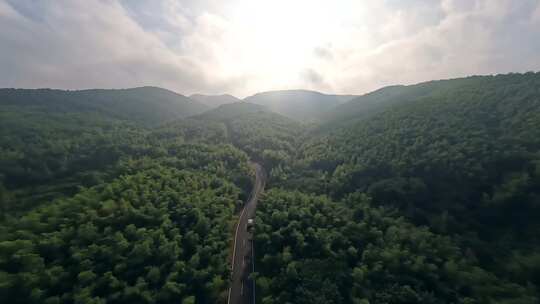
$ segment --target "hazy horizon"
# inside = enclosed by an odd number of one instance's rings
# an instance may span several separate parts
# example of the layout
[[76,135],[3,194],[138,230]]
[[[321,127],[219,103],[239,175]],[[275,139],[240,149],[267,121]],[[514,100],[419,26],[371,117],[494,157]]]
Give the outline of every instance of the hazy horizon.
[[314,89],[302,88],[286,88],[282,89],[278,88],[270,90],[256,90],[252,93],[248,95],[236,95],[228,92],[214,93],[194,92],[189,94],[169,88],[157,85],[144,85],[129,87],[106,87],[70,88],[46,87],[0,87],[0,89],[44,89],[57,90],[74,91],[97,90],[124,90],[140,88],[151,87],[163,89],[191,98],[194,95],[208,96],[212,97],[227,96],[231,96],[243,101],[247,98],[259,94],[272,92],[291,91],[305,91],[319,93],[325,95],[339,95],[343,96],[352,95],[362,96],[377,91],[386,87],[399,86],[406,86],[435,81],[451,80],[472,77],[478,77],[502,75],[517,74],[522,74],[530,72],[535,73],[540,73],[540,70],[530,70],[532,71],[518,72],[513,72],[493,74],[481,74],[467,75],[460,77],[433,79],[405,84],[397,83],[374,88],[370,90],[360,93],[351,93],[345,92],[341,93],[327,92]]
[[0,66],[5,71],[0,78],[0,87],[47,87],[64,89],[136,87],[148,85],[166,88],[185,95],[197,93],[210,95],[229,94],[242,98],[263,91],[303,88],[333,94],[362,94],[388,85],[416,83],[436,79],[540,70],[540,2],[535,0],[518,1],[454,0],[428,1],[417,0],[404,3],[392,0],[380,1],[294,1],[212,1],[96,1],[80,2],[64,1],[44,2],[0,0],[0,54]]

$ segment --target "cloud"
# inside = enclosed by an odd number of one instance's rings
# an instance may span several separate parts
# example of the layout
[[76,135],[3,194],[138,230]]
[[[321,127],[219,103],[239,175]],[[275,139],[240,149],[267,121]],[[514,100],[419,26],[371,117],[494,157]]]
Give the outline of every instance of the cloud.
[[393,0],[338,0],[334,2],[318,0],[275,1],[252,0],[167,0],[75,1],[63,0],[44,2],[24,0],[0,0],[0,87],[55,87],[60,88],[123,87],[155,85],[172,89],[182,93],[231,93],[242,96],[269,89],[306,88],[339,93],[362,93],[386,85],[479,74],[516,72],[540,69],[540,2],[536,0],[413,0],[405,2]]
[[0,84],[4,86],[25,87],[51,87],[74,88],[101,87],[126,87],[147,84],[154,84],[181,90],[203,89],[206,81],[198,65],[189,58],[173,52],[156,36],[145,31],[130,18],[126,14],[122,7],[113,2],[89,1],[55,1],[43,6],[39,12],[39,18],[26,14],[24,6],[12,6],[5,2],[0,2],[0,43],[0,65],[3,71],[0,75]]
[[306,68],[301,75],[301,81],[305,82],[305,86],[302,88],[307,89],[311,89],[326,92],[331,90],[331,88],[320,73],[314,69],[310,68]]
[[399,83],[409,84],[434,79],[458,77],[474,74],[485,74],[515,72],[521,72],[540,69],[540,55],[539,48],[540,28],[533,24],[531,14],[538,5],[538,1],[522,1],[518,4],[514,1],[441,1],[444,17],[435,25],[423,27],[415,33],[387,41],[367,52],[357,52],[350,56],[340,58],[336,60],[344,73],[339,77],[335,77],[334,87],[343,92],[371,90],[381,86]]

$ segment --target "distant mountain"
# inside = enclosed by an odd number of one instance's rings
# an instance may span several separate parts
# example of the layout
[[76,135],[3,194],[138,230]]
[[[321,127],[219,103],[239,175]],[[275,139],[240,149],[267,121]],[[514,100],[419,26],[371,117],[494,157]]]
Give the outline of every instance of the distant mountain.
[[200,102],[212,108],[217,107],[224,104],[229,104],[234,103],[242,101],[236,97],[233,96],[228,94],[218,95],[208,95],[198,94],[194,94],[188,97],[192,99]]
[[344,125],[362,119],[366,118],[396,106],[415,101],[422,98],[430,98],[439,97],[453,90],[464,87],[468,88],[473,87],[484,82],[487,77],[477,76],[473,76],[464,78],[432,81],[407,86],[403,85],[390,86],[379,89],[375,91],[352,99],[338,106],[322,115],[322,121],[333,125],[338,124]]
[[139,87],[127,89],[97,89],[73,91],[50,89],[0,89],[0,106],[22,107],[35,111],[57,113],[70,113],[91,112],[98,113],[107,117],[132,121],[149,125],[157,124],[201,113],[209,107],[187,97],[168,90],[156,87]]
[[217,108],[208,111],[200,115],[194,116],[192,120],[197,120],[202,121],[205,125],[220,124],[225,128],[229,141],[247,153],[251,159],[258,161],[264,164],[266,168],[271,169],[284,163],[289,159],[289,155],[294,155],[297,146],[302,142],[302,135],[305,130],[304,126],[299,122],[272,111],[263,106],[246,102],[237,102],[237,103],[221,105]]
[[303,90],[284,90],[280,91],[272,91],[259,93],[244,99],[244,101],[265,106],[271,110],[293,119],[304,121],[316,120],[325,112],[355,97],[352,95],[329,95],[313,91]]
[[194,116],[193,118],[198,119],[218,121],[225,121],[233,119],[240,116],[244,116],[255,113],[262,112],[271,112],[269,109],[261,105],[240,101],[242,102],[235,102],[237,103],[225,104],[220,106],[214,109],[209,110],[199,115]]
[[359,95],[327,95],[330,96],[334,96],[338,101],[341,104],[345,103],[355,98],[359,97]]

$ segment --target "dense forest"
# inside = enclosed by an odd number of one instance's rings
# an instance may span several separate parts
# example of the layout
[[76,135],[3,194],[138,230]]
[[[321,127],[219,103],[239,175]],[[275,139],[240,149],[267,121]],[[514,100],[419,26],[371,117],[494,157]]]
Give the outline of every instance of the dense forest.
[[[538,220],[540,208],[540,73],[528,73],[469,78],[434,82],[407,87],[391,87],[383,94],[384,89],[345,104],[328,115],[329,119],[313,130],[292,161],[278,172],[272,171],[280,186],[286,190],[321,195],[345,208],[344,214],[355,214],[354,207],[350,207],[350,196],[365,195],[370,198],[370,207],[390,210],[420,229],[429,229],[430,234],[447,237],[458,250],[452,258],[437,254],[441,259],[465,259],[488,276],[500,282],[492,285],[502,287],[499,291],[480,288],[475,292],[458,290],[450,294],[439,294],[434,286],[416,285],[398,273],[391,281],[396,289],[409,288],[415,300],[381,299],[376,294],[366,293],[359,297],[376,303],[432,303],[437,301],[425,297],[424,293],[430,294],[442,303],[472,301],[490,303],[514,300],[518,303],[533,303],[538,301],[538,289],[540,282],[540,227]],[[354,288],[348,284],[337,285],[345,302],[355,302]],[[258,218],[266,223],[266,219],[284,215],[261,205]],[[310,223],[325,222],[320,217],[329,213],[312,210],[305,215]],[[288,200],[273,193],[268,199],[271,204],[288,204]],[[321,272],[307,274],[298,280],[298,284],[307,283],[313,275],[326,276],[321,267]],[[518,284],[530,292],[510,293],[518,287],[504,287],[507,283]],[[356,109],[362,114],[354,118],[343,116],[343,106],[351,113]],[[357,250],[367,248],[366,241],[360,240],[351,247]],[[432,249],[426,248],[424,253],[416,253],[417,258],[428,259]],[[274,245],[274,239],[266,240],[258,238],[261,246]],[[284,288],[270,284],[270,296]],[[330,236],[323,233],[318,236],[323,245]],[[405,267],[403,257],[395,256],[394,261]],[[303,235],[314,226],[295,229]],[[381,243],[390,228],[381,229]],[[355,268],[354,263],[344,266],[350,273]],[[293,203],[300,203],[308,198],[300,196]],[[280,267],[285,268],[290,261],[280,261]],[[436,266],[439,275],[443,275],[441,264]],[[359,261],[362,266],[368,257],[362,256]],[[396,90],[402,90],[404,96],[401,100]],[[265,265],[264,256],[258,255],[261,264]],[[270,232],[277,224],[270,220]],[[455,289],[454,283],[449,283],[445,288]],[[467,282],[468,288],[475,288],[473,282]],[[400,249],[412,254],[412,250],[405,247]],[[298,259],[306,258],[303,254],[297,254]],[[392,250],[380,254],[393,255]],[[519,300],[517,295],[528,295],[524,298]],[[342,223],[350,221],[346,215]],[[296,238],[289,231],[288,238]],[[338,232],[347,238],[348,233]],[[261,270],[264,277],[270,275]]]
[[257,280],[261,303],[473,303],[477,302],[484,303],[536,303],[534,287],[528,288],[502,279],[480,267],[472,254],[462,251],[449,237],[433,233],[426,228],[413,225],[402,217],[394,209],[374,205],[367,195],[359,193],[348,196],[336,203],[326,196],[315,196],[295,191],[269,190],[259,207],[256,226]]
[[307,130],[305,126],[298,122],[270,111],[265,107],[258,105],[245,102],[224,105],[197,116],[198,119],[210,122],[221,122],[226,126],[231,143],[243,150],[253,159],[263,163],[268,170],[280,167],[282,164],[289,163]]
[[239,203],[249,195],[252,174],[246,153],[234,147],[227,141],[225,125],[195,120],[174,121],[157,127],[148,128],[145,121],[126,121],[92,110],[76,108],[68,104],[70,111],[49,113],[43,109],[12,104],[1,108],[1,173],[0,202],[1,206],[0,243],[0,303],[153,303],[157,302],[208,303],[224,302],[230,269],[226,262],[230,252],[231,233]]
[[270,176],[257,209],[254,236],[257,303],[538,303],[540,294],[540,73],[471,77],[384,88],[348,101],[340,100],[306,124],[281,115],[264,106],[243,101],[224,104],[202,113],[205,106],[178,94],[155,88],[110,91],[0,90],[0,303],[226,303],[233,229],[239,210],[251,191],[253,174],[248,161],[261,162]]
[[31,90],[21,89],[0,89],[0,104],[4,111],[4,107],[15,107],[17,111],[45,113],[51,114],[60,113],[97,113],[101,116],[126,120],[148,125],[158,125],[166,122],[202,113],[209,107],[195,100],[165,89],[154,87],[140,87],[138,88],[109,90],[101,89],[71,91],[44,89]]

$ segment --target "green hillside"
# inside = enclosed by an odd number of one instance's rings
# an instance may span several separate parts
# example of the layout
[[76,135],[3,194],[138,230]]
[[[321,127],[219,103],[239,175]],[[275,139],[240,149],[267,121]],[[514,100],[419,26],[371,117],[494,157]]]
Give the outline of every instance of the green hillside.
[[116,163],[123,155],[133,153],[133,145],[142,150],[136,153],[147,153],[148,148],[144,138],[151,131],[145,127],[156,125],[201,112],[205,106],[192,101],[181,95],[160,88],[145,87],[123,90],[98,90],[68,91],[44,89],[31,90],[13,89],[0,89],[0,182],[15,193],[16,209],[32,204],[36,201],[46,201],[63,195],[76,193],[78,187],[91,185],[109,177],[108,168]]
[[0,303],[126,303],[194,301],[198,303],[217,303],[226,300],[230,268],[226,262],[232,237],[230,233],[239,200],[245,200],[251,188],[251,172],[246,154],[227,143],[222,124],[189,120],[172,122],[153,128],[133,122],[111,118],[110,113],[72,107],[68,102],[59,104],[70,110],[45,112],[55,101],[43,102],[40,96],[35,97],[43,103],[38,111],[34,106],[0,104],[0,282]]
[[250,157],[263,163],[269,169],[277,168],[282,164],[289,161],[294,154],[297,146],[299,146],[301,139],[306,130],[305,126],[291,119],[276,113],[270,111],[265,107],[258,105],[245,102],[223,105],[215,109],[210,110],[193,118],[208,122],[220,122],[227,128],[229,140],[235,145],[247,153]]
[[296,120],[303,121],[317,121],[322,114],[331,109],[355,97],[354,95],[329,95],[313,91],[301,90],[285,90],[281,91],[272,91],[259,93],[245,98],[244,101],[265,106],[269,109],[275,112]]
[[[333,200],[344,202],[347,210],[355,205],[349,199],[351,195],[365,194],[372,199],[371,206],[389,208],[419,227],[426,226],[434,233],[447,236],[467,255],[466,259],[478,265],[503,281],[508,281],[536,291],[540,283],[540,265],[538,255],[540,248],[540,226],[537,219],[540,209],[540,73],[528,73],[468,78],[426,83],[410,87],[395,87],[383,98],[384,89],[371,95],[373,103],[389,103],[372,111],[358,100],[346,106],[358,108],[359,114],[344,125],[331,121],[326,127],[329,131],[312,137],[298,152],[298,157],[280,173],[281,186],[288,189],[327,195]],[[494,293],[474,296],[491,303],[510,295],[501,290]],[[368,292],[362,295],[367,299],[377,300]],[[413,289],[419,297],[421,289]],[[444,302],[458,300],[447,297]],[[530,299],[523,303],[535,302]]]
[[197,114],[202,112],[208,107],[198,102],[171,91],[155,87],[140,87],[128,89],[66,91],[62,90],[42,89],[29,90],[25,89],[0,89],[0,104],[3,110],[7,107],[20,107],[19,110],[50,113],[98,113],[107,117],[132,121],[149,125],[156,125],[169,121]]
[[489,81],[489,77],[479,76],[472,76],[464,78],[432,81],[406,86],[401,85],[385,87],[370,93],[357,97],[330,110],[323,114],[322,120],[325,124],[329,124],[331,128],[341,125],[345,125],[381,112],[386,110],[394,106],[403,107],[409,102],[414,102],[419,99],[428,98],[442,98],[447,94],[452,94],[457,90],[462,90],[475,88],[479,89]]
[[268,108],[263,106],[251,103],[245,102],[237,102],[234,103],[222,105],[214,109],[209,110],[199,115],[194,116],[193,118],[198,119],[213,121],[218,121],[222,122],[229,121],[238,117],[249,115],[254,113],[265,112],[271,112]]
[[238,102],[242,101],[241,100],[229,94],[217,95],[194,94],[189,96],[190,99],[198,101],[206,105],[211,108],[217,107],[221,105],[234,103]]

